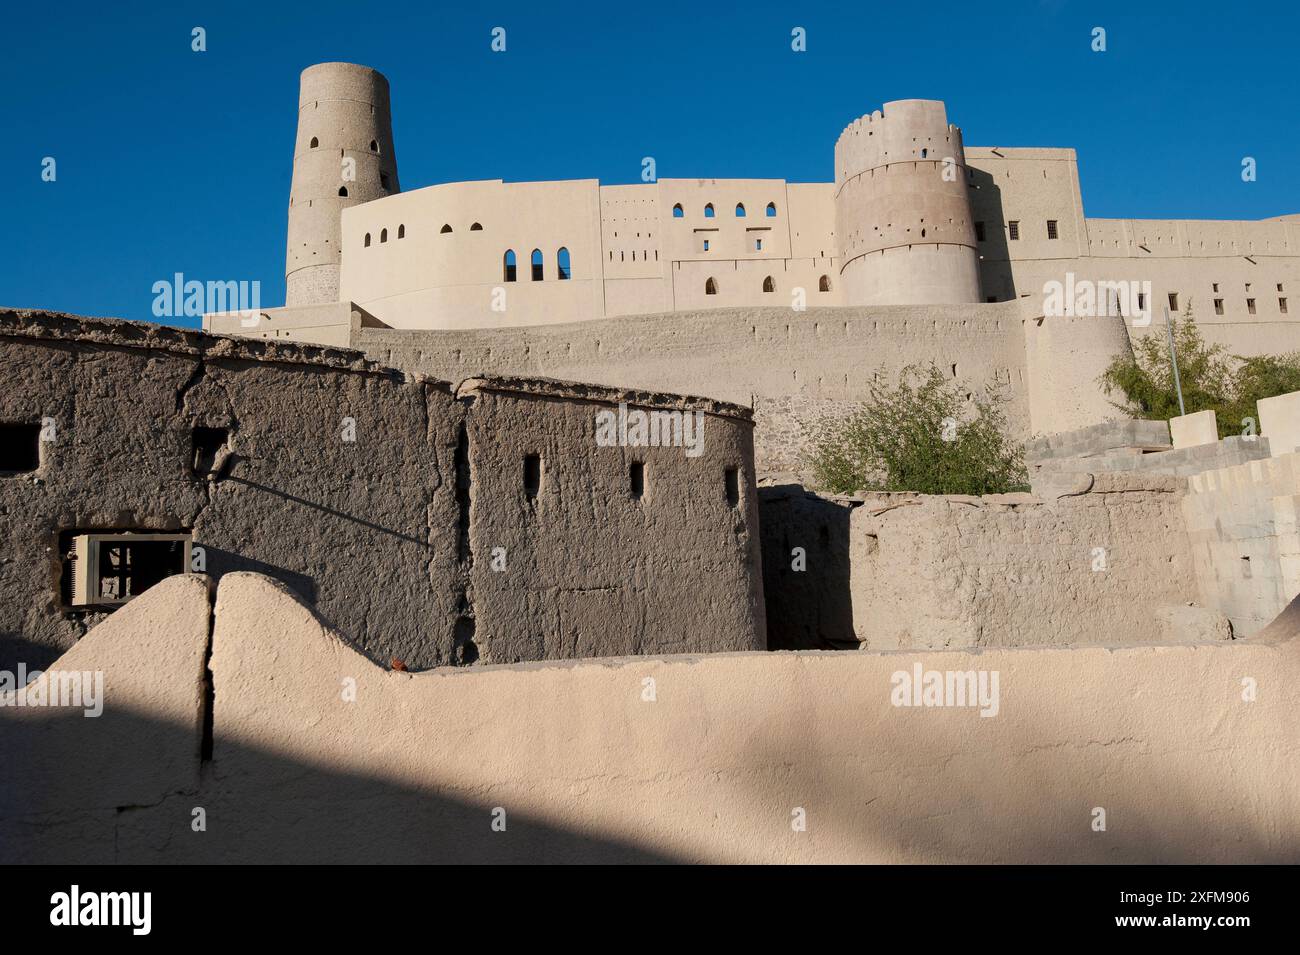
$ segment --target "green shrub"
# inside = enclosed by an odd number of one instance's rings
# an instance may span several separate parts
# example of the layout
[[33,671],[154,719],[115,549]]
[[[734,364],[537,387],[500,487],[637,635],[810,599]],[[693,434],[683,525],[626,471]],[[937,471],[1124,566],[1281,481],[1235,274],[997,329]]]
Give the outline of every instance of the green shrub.
[[836,493],[851,493],[861,490],[906,491],[934,494],[986,494],[1028,489],[1023,447],[1007,437],[1004,393],[995,387],[968,401],[956,382],[947,378],[932,364],[927,367],[912,365],[903,369],[898,385],[891,387],[872,381],[867,402],[849,416],[824,422],[813,439],[809,464],[819,488]]

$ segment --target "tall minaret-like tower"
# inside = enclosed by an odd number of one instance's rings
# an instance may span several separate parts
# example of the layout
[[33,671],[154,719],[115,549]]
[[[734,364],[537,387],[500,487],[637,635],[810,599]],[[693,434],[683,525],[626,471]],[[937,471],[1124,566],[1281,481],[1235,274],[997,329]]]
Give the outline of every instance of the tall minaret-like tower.
[[961,130],[947,121],[943,102],[927,100],[905,100],[885,103],[883,109],[861,118],[844,130],[835,147],[836,186],[835,209],[844,305],[973,303],[980,301],[979,255],[968,190],[969,186]]
[[349,63],[323,63],[308,67],[301,73],[299,111],[288,219],[286,269],[286,306],[300,306],[338,301],[341,246],[341,213],[344,208],[400,192],[391,124],[389,86],[385,77],[374,69]]

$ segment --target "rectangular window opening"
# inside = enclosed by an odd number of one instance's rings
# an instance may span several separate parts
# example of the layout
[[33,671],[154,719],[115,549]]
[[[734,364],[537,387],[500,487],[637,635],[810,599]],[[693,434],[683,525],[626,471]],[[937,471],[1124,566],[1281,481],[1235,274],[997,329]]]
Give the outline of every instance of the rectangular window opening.
[[1176,313],[1178,310],[1178,297],[1177,293],[1168,293],[1168,300],[1170,311]]
[[542,470],[540,454],[529,454],[524,457],[524,488],[527,499],[534,500],[540,491]]
[[1224,300],[1221,298],[1216,298],[1213,300],[1214,304],[1215,315],[1224,315]]
[[1279,312],[1283,314],[1288,314],[1287,298],[1283,297],[1278,298]]
[[1019,220],[1012,220],[1008,222],[1009,239],[1016,242],[1019,238]]
[[725,471],[725,477],[726,495],[728,503],[733,507],[738,506],[740,497],[739,478],[739,470],[736,468],[727,468]]
[[981,221],[974,222],[976,237],[978,242],[985,242],[985,223]]
[[145,530],[135,531],[116,530],[103,532],[73,530],[60,534],[60,546],[64,561],[61,598],[71,608],[122,605],[167,577],[190,572],[192,532],[158,533]]
[[630,464],[629,473],[630,489],[633,498],[639,500],[644,496],[645,485],[644,481],[645,477],[645,468],[643,462],[637,461]]
[[228,428],[206,427],[195,427],[192,431],[192,443],[191,466],[194,476],[204,476],[210,474],[215,469],[217,456],[221,450],[227,446],[229,438]]
[[1248,313],[1252,315],[1256,314],[1256,300],[1252,298],[1248,298],[1247,303]]
[[41,424],[3,423],[0,427],[0,475],[11,475],[36,471],[40,464],[40,444]]
[[1047,236],[1049,240],[1054,240],[1058,239],[1058,220],[1047,220]]

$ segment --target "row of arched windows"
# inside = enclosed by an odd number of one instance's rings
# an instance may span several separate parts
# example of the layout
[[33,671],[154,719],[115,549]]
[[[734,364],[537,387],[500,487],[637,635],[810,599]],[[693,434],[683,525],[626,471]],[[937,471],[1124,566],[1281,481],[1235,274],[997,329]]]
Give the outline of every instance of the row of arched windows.
[[[556,258],[556,278],[560,280],[567,280],[571,278],[571,267],[569,250],[565,247],[557,249]],[[505,282],[515,282],[517,278],[517,262],[516,255],[513,249],[507,249],[503,256],[503,277]],[[533,249],[530,258],[531,281],[544,281],[544,256],[540,249]]]
[[[705,289],[705,295],[718,295],[718,282],[712,277],[706,278]],[[771,293],[776,291],[775,281],[772,276],[768,276],[763,279],[762,288],[763,293]],[[829,276],[823,274],[819,279],[818,288],[819,292],[831,292],[831,282]]]
[[[386,228],[381,230],[379,237],[379,243],[386,243],[388,240],[388,231]],[[454,231],[450,224],[444,223],[440,230],[440,234],[449,234]],[[401,239],[405,238],[405,228],[404,224],[400,224],[398,228],[396,239]],[[366,233],[364,237],[364,247],[370,247],[372,243],[372,237],[371,233]],[[473,222],[470,227],[470,231],[481,231],[484,229],[479,222]],[[340,196],[346,196],[346,190],[340,190]]]
[[[385,243],[388,241],[388,230],[385,228],[379,232],[379,243]],[[396,238],[400,240],[406,237],[404,224],[400,224],[398,228]],[[372,243],[372,237],[371,233],[366,233],[364,237],[364,247],[370,247]]]
[[[704,217],[713,219],[716,215],[713,203],[707,203],[704,208]],[[775,217],[777,213],[775,202],[769,202],[765,209],[765,216],[770,217]],[[678,203],[673,206],[673,218],[681,218],[685,215],[682,203]],[[737,203],[734,212],[736,218],[744,218],[747,214],[743,203]]]

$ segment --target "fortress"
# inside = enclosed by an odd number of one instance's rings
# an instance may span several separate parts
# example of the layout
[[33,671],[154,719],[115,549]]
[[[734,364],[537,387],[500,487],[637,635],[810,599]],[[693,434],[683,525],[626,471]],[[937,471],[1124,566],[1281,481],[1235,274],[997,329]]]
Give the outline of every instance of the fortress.
[[[1088,219],[1073,149],[967,147],[939,101],[899,100],[850,123],[834,145],[834,182],[660,179],[654,183],[603,186],[596,179],[541,183],[464,182],[400,191],[388,82],[374,69],[328,62],[303,71],[289,202],[285,308],[204,316],[204,328],[213,332],[359,348],[374,360],[453,381],[477,374],[533,375],[714,397],[754,408],[758,472],[802,474],[809,429],[861,401],[871,376],[894,377],[904,364],[933,362],[975,389],[996,383],[1010,396],[1012,425],[1023,438],[1095,425],[1115,416],[1096,379],[1115,356],[1129,353],[1131,336],[1163,332],[1164,308],[1177,315],[1190,305],[1205,336],[1236,354],[1286,353],[1300,348],[1300,330],[1290,317],[1288,292],[1300,282],[1300,215],[1247,222]],[[1069,304],[1052,309],[1051,282],[1068,290]],[[1092,297],[1075,309],[1074,288],[1085,286]]]

